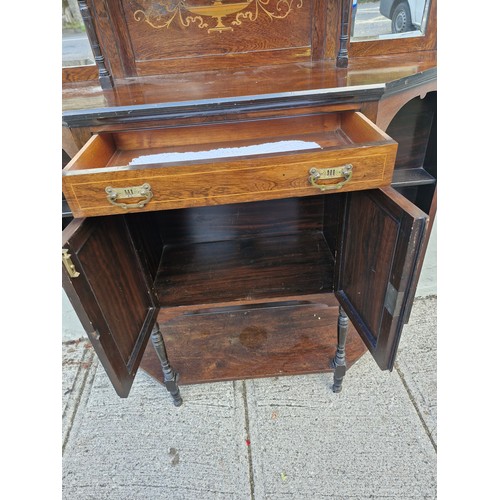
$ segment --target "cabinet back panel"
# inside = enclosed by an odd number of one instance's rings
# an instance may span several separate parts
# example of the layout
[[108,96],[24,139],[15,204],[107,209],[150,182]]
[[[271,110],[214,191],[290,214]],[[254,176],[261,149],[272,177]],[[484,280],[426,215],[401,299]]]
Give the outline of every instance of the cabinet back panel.
[[[194,13],[180,7],[177,14],[160,10],[157,4],[150,0],[136,0],[132,2],[122,1],[128,31],[137,61],[149,61],[161,59],[173,59],[215,56],[223,56],[227,54],[303,47],[310,46],[311,2],[306,0],[290,0],[289,14],[281,19],[266,16],[259,0],[250,1],[248,7],[243,7],[246,2],[226,3],[226,7],[241,4],[242,12],[253,13],[253,20],[247,15],[237,26],[238,18],[237,13],[221,18],[224,25],[220,32],[212,30],[217,24],[216,18],[201,14],[196,23],[190,22],[188,26],[184,25]],[[216,15],[217,7],[209,0],[190,0],[189,6],[194,9],[204,8],[208,11],[211,7]],[[280,0],[270,0],[266,7],[271,12],[280,13],[277,9]],[[173,21],[167,26],[169,20]]]
[[[112,74],[115,78],[201,71],[234,67],[244,67],[310,61],[312,55],[324,51],[322,41],[326,33],[338,29],[332,14],[327,8],[329,2],[322,0],[243,0],[234,2],[207,0],[191,0],[187,2],[172,0],[160,2],[153,0],[94,0],[92,10],[98,36]],[[326,17],[329,23],[323,26]]]
[[160,268],[154,285],[160,306],[170,307],[226,303],[231,302],[242,303],[271,298],[320,293],[333,293],[333,259],[321,231],[284,235],[247,238],[179,246],[173,248],[165,247]]
[[[151,286],[157,277],[164,247],[174,248],[179,247],[182,255],[183,249],[196,244],[234,241],[256,237],[264,238],[276,236],[297,235],[304,232],[311,234],[315,232],[320,233],[324,230],[324,218],[335,218],[336,209],[337,205],[330,202],[325,209],[325,195],[308,198],[297,198],[259,202],[202,207],[144,213],[128,214],[125,218],[139,256],[142,262]],[[328,247],[332,253],[336,241],[328,241]],[[340,195],[326,196],[326,199],[336,198]]]
[[249,203],[245,203],[172,210],[155,213],[158,230],[165,245],[169,245],[223,241],[248,237],[297,233],[303,231],[321,231],[323,226],[323,195],[307,198],[295,198]]

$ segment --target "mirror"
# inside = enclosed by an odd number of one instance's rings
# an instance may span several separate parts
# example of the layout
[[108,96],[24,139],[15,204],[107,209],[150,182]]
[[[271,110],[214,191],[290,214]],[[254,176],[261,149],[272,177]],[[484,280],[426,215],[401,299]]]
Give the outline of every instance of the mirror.
[[95,61],[82,18],[77,0],[62,0],[62,67],[68,67],[94,65]]
[[420,36],[424,35],[427,22],[430,0],[353,0],[352,11],[351,38],[352,42],[360,41],[394,39]]

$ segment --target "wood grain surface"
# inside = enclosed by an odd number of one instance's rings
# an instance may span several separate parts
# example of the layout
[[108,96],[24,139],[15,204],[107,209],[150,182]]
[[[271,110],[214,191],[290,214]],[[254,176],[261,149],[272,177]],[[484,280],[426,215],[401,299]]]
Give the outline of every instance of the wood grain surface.
[[437,56],[434,50],[386,56],[350,58],[348,68],[342,69],[336,68],[335,63],[327,61],[307,63],[292,63],[275,66],[271,65],[241,69],[228,68],[201,72],[143,77],[119,81],[113,90],[103,90],[97,82],[65,84],[62,89],[62,109],[65,114],[76,114],[85,116],[98,110],[102,113],[108,109],[111,115],[120,107],[136,107],[167,103],[176,103],[204,99],[215,99],[328,89],[333,90],[351,89],[351,100],[355,94],[353,87],[361,88],[378,84],[391,84],[406,90],[413,80],[418,80],[429,73],[436,79]]
[[79,275],[71,279],[63,266],[63,286],[101,362],[118,394],[123,398],[128,395],[152,327],[156,318],[157,310],[154,297],[146,279],[140,262],[123,217],[110,217],[97,219],[74,219],[63,231],[63,247],[69,251],[73,263]]
[[165,248],[159,270],[155,282],[155,289],[160,305],[173,307],[181,305],[218,303],[233,300],[240,301],[285,296],[333,291],[333,258],[321,232],[304,233],[266,237],[258,237]]
[[[158,318],[171,365],[180,375],[179,381],[180,385],[205,382],[286,375],[328,372],[332,371],[328,363],[335,353],[336,343],[336,325],[338,313],[338,304],[333,294],[322,294],[318,296],[302,296],[290,301],[256,305],[252,307],[231,307],[220,310],[193,310],[171,319],[167,309],[161,309]],[[352,326],[348,332],[347,355],[348,366],[352,365],[367,350]],[[148,345],[140,368],[162,382],[161,370],[153,350]]]
[[401,333],[406,317],[406,308],[411,308],[413,277],[419,262],[428,223],[428,216],[391,187],[381,189],[347,194],[343,226],[335,271],[335,288],[337,297],[381,369],[392,369]]
[[[127,165],[132,159],[144,154],[178,151],[180,146],[157,147],[163,141],[171,144],[172,131],[140,131],[132,133],[100,134],[90,140],[87,145],[63,170],[63,191],[70,207],[76,217],[119,214],[125,211],[147,211],[282,198],[294,196],[312,196],[322,193],[317,187],[311,185],[309,169],[314,168],[329,168],[352,164],[352,177],[340,191],[360,190],[390,185],[397,146],[394,141],[359,113],[342,112],[336,117],[299,117],[285,120],[235,123],[231,138],[237,137],[240,129],[246,141],[205,143],[197,148],[227,146],[243,146],[254,141],[263,141],[267,132],[267,142],[273,142],[273,135],[283,122],[287,124],[286,130],[297,131],[298,124],[304,123],[307,131],[320,129],[303,135],[277,135],[276,139],[305,140],[317,142],[323,148],[285,153],[277,153],[236,158],[219,158],[151,165],[145,164]],[[121,188],[140,185],[148,182],[154,194],[152,200],[142,208],[123,209],[112,204],[107,200],[106,187]],[[207,131],[205,140],[222,139],[227,125],[213,125],[213,131]],[[187,149],[194,150],[196,132],[203,135],[205,128],[193,127],[186,134]],[[154,149],[133,149],[147,144],[155,145]],[[319,182],[330,185],[338,183],[340,179]],[[258,137],[250,140],[252,133]],[[141,139],[145,134],[151,139]]]

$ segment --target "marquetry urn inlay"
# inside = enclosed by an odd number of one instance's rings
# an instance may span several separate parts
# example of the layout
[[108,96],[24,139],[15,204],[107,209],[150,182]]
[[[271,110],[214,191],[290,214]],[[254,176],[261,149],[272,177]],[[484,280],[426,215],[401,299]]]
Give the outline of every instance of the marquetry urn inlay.
[[202,5],[192,5],[188,0],[141,0],[144,4],[141,8],[134,11],[134,19],[139,22],[145,22],[155,29],[169,28],[174,22],[181,27],[186,28],[192,25],[202,29],[207,29],[208,33],[229,31],[233,31],[233,27],[242,25],[245,21],[254,22],[263,17],[272,20],[285,19],[291,12],[302,8],[304,0],[245,0],[238,2],[216,0]]

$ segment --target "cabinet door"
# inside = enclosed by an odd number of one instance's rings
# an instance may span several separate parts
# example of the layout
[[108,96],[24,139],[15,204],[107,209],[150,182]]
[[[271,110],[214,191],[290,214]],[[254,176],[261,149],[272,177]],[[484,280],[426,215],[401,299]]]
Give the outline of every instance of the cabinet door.
[[341,217],[340,232],[340,246],[337,255],[335,273],[335,287],[337,298],[375,359],[380,368],[392,370],[407,308],[411,307],[413,278],[420,258],[428,223],[428,216],[391,187],[347,194]]
[[123,216],[110,216],[98,218],[75,219],[63,230],[63,286],[92,343],[99,358],[119,396],[124,397],[128,395],[152,328],[158,312],[153,295]]

